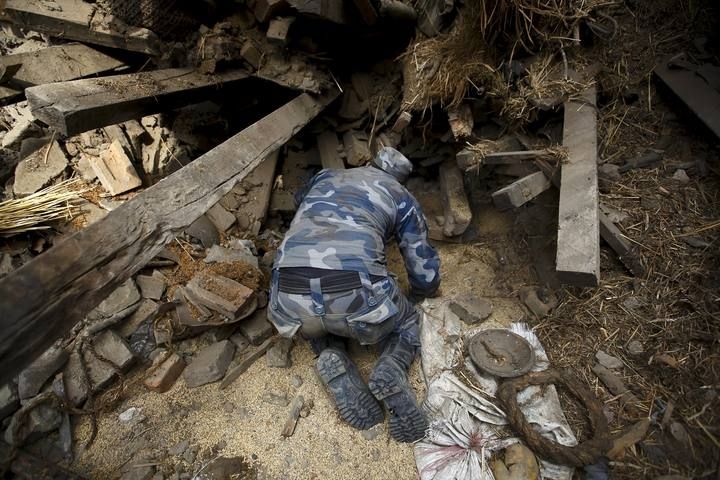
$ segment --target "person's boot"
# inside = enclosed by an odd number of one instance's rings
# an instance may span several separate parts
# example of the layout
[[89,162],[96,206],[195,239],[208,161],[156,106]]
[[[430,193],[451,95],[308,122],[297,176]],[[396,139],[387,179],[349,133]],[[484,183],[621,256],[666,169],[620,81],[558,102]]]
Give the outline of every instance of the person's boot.
[[418,406],[415,394],[407,379],[407,372],[417,352],[417,347],[408,344],[398,339],[393,339],[385,347],[370,377],[369,384],[370,390],[376,398],[384,403],[389,415],[389,430],[392,437],[398,442],[414,442],[424,437],[428,426],[426,416]]
[[384,415],[381,406],[371,393],[359,374],[357,368],[350,358],[341,349],[331,347],[322,351],[317,360],[317,368],[323,382],[331,392],[341,417],[349,424],[355,428],[365,430],[383,421]]

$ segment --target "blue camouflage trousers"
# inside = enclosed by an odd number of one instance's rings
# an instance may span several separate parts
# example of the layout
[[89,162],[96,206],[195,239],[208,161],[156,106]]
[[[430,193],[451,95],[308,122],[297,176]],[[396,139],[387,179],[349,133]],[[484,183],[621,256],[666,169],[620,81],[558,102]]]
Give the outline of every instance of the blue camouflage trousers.
[[317,292],[308,294],[295,294],[278,291],[278,270],[273,270],[268,317],[282,336],[291,337],[298,333],[303,337],[310,340],[330,335],[354,339],[363,345],[374,345],[395,336],[405,343],[419,347],[419,316],[414,306],[402,292],[393,276],[389,276],[373,283],[365,282],[363,286],[334,293]]

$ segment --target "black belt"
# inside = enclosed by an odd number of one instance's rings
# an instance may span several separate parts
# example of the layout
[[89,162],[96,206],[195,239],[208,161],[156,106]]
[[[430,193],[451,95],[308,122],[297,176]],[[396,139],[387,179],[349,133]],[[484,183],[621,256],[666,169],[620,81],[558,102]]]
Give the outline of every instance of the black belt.
[[[310,279],[315,278],[320,278],[321,289],[323,293],[337,293],[363,287],[358,272],[353,271],[333,270],[322,269],[310,267],[292,267],[290,268],[280,268],[278,274],[278,287],[281,292],[293,294],[311,294]],[[382,276],[370,275],[370,280],[374,283],[386,278]]]

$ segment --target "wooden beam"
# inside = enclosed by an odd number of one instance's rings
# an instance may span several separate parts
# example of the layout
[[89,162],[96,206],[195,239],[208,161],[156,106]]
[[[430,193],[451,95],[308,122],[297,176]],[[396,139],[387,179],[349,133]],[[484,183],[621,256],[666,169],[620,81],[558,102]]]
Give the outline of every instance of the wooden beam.
[[525,177],[521,178],[493,193],[492,198],[495,206],[500,210],[506,210],[519,207],[536,197],[551,187],[551,183],[543,172],[535,172]]
[[526,160],[531,160],[547,154],[547,150],[531,150],[527,151],[498,152],[486,154],[482,159],[482,165],[507,165],[520,163]]
[[340,143],[336,134],[334,131],[325,131],[317,137],[317,145],[320,155],[322,167],[328,169],[345,169],[345,165],[343,161],[340,157]]
[[51,2],[40,0],[4,0],[4,7],[0,13],[0,20],[12,23],[20,27],[71,40],[155,55],[161,52],[161,42],[155,34],[147,29],[128,26],[115,17],[109,15],[95,5],[81,0],[55,0]]
[[697,66],[691,64],[685,60],[674,57],[663,62],[655,68],[654,72],[656,77],[676,96],[684,103],[687,107],[716,137],[720,138],[720,94],[709,85],[697,72]]
[[336,92],[317,98],[302,94],[168,177],[144,191],[109,213],[104,218],[60,242],[46,252],[0,280],[0,363],[0,384],[7,382],[87,314],[93,308],[155,256],[165,245],[217,202],[273,152],[285,143],[336,97]]
[[[621,261],[631,273],[639,277],[644,276],[645,270],[639,258],[630,244],[626,239],[627,238],[607,216],[599,209],[598,213],[600,225],[600,234],[602,238],[616,253]],[[542,160],[537,160],[535,163],[551,181],[555,187],[559,188],[560,184],[559,177],[556,173],[554,167]]]
[[556,268],[561,282],[574,285],[590,287],[598,285],[600,276],[600,259],[599,196],[597,170],[597,128],[596,89],[593,84],[580,94],[579,98],[565,102],[563,144],[568,150],[568,159],[561,164],[561,177]]
[[247,71],[231,71],[216,75],[203,75],[189,68],[178,68],[90,79],[79,80],[31,87],[25,91],[31,111],[35,117],[66,136],[71,136],[89,130],[115,124],[204,100],[221,86],[228,87],[248,78]]

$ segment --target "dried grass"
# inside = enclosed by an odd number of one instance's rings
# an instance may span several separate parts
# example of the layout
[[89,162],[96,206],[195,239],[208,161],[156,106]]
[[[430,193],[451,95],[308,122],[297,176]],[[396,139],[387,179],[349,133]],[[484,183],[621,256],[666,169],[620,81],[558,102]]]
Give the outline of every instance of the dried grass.
[[58,220],[69,220],[80,213],[80,208],[77,203],[81,198],[83,191],[77,188],[84,183],[77,179],[70,179],[49,187],[23,198],[8,200],[0,203],[0,235],[6,235],[51,228],[48,223]]

